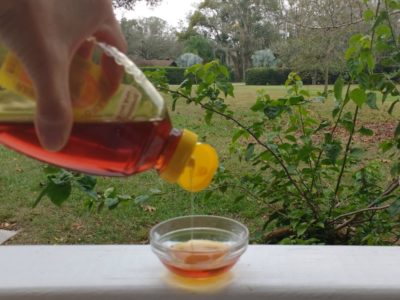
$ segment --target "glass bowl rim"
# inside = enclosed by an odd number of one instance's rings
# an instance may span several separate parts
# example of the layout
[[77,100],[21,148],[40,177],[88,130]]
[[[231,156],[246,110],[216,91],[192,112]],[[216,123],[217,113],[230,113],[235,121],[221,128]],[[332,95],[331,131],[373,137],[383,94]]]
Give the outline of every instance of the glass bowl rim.
[[[236,220],[229,218],[220,216],[212,215],[184,215],[186,216],[181,216],[168,219],[157,224],[152,227],[149,234],[151,247],[163,252],[175,252],[175,251],[187,253],[194,253],[190,250],[175,250],[165,246],[161,243],[157,241],[154,237],[156,229],[169,222],[175,221],[181,219],[188,219],[194,217],[205,217],[214,219],[218,219],[228,221],[237,225],[244,230],[244,236],[237,242],[233,245],[228,247],[228,251],[232,253],[237,251],[241,249],[246,249],[248,244],[249,236],[249,231],[247,226]],[[222,250],[215,249],[214,250],[200,251],[203,253],[217,253]],[[199,228],[198,226],[194,228]]]

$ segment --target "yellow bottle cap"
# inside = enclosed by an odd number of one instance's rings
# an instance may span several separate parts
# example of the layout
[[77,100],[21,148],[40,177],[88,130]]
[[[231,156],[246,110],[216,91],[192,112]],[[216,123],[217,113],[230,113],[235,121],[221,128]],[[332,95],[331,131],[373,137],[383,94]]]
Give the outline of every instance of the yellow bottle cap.
[[197,135],[187,130],[184,130],[174,153],[168,163],[160,172],[160,177],[170,183],[178,183],[183,189],[193,192],[198,192],[208,187],[218,167],[218,156],[214,148],[209,145],[200,143],[197,142]]

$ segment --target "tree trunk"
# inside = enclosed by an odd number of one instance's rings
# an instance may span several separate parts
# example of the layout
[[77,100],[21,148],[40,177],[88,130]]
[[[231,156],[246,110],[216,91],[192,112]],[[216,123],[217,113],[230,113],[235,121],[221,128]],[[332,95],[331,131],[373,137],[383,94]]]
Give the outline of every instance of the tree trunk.
[[328,93],[329,77],[329,66],[327,66],[325,67],[324,82],[324,95],[327,95]]
[[316,69],[312,71],[312,78],[311,76],[312,81],[312,85],[316,85],[317,84],[318,72]]

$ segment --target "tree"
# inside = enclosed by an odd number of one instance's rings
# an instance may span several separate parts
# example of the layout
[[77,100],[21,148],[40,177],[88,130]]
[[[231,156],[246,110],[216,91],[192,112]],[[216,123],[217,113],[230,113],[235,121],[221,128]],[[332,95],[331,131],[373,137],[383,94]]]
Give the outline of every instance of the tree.
[[155,17],[149,17],[136,20],[121,19],[121,27],[128,44],[128,55],[136,58],[147,59],[164,59],[177,57],[181,52],[181,45],[178,41],[174,29],[168,26],[167,22],[162,19]]
[[327,91],[330,71],[339,72],[343,71],[345,66],[344,53],[347,46],[348,39],[355,31],[363,31],[361,21],[364,8],[361,0],[291,0],[286,2],[282,7],[282,15],[285,21],[282,25],[281,30],[284,34],[285,38],[272,46],[274,50],[282,61],[289,68],[304,73],[308,73],[312,76],[314,84],[318,76],[318,73],[323,74],[323,79],[325,83],[325,92]]
[[203,59],[199,56],[195,54],[191,53],[185,53],[181,55],[176,61],[179,67],[189,67],[196,64],[199,64],[203,63]]
[[223,50],[226,54],[228,64],[233,66],[236,78],[243,79],[245,71],[251,64],[251,55],[257,50],[267,48],[277,35],[276,26],[273,25],[276,23],[276,12],[279,8],[277,0],[203,0],[194,14],[190,17],[189,32],[194,30],[208,37],[214,41],[219,49]]
[[[133,8],[137,2],[144,1],[142,0],[113,0],[113,3],[114,7],[118,8],[133,9]],[[153,6],[158,4],[163,0],[145,0],[147,3],[148,4]]]
[[213,60],[215,57],[215,47],[212,42],[212,41],[201,35],[197,34],[193,35],[191,35],[188,39],[184,41],[184,51],[189,53],[193,53],[196,54],[202,58],[207,62]]
[[259,50],[254,53],[251,58],[253,67],[266,67],[273,68],[277,66],[278,62],[278,61],[273,53],[270,49],[266,49],[262,50]]

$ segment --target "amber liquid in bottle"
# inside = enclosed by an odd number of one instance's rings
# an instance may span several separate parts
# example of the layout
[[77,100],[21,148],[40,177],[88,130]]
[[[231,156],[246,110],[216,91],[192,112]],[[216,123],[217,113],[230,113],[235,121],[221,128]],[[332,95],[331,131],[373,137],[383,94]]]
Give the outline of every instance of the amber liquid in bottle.
[[164,151],[167,144],[177,143],[178,138],[170,140],[171,126],[170,120],[167,118],[160,121],[126,122],[121,123],[115,122],[81,123],[75,123],[67,144],[60,152],[49,152],[42,148],[39,142],[32,122],[23,123],[5,122],[0,123],[0,143],[12,149],[34,158],[54,165],[81,172],[104,176],[125,176],[144,171],[155,167],[160,168],[171,151]]

